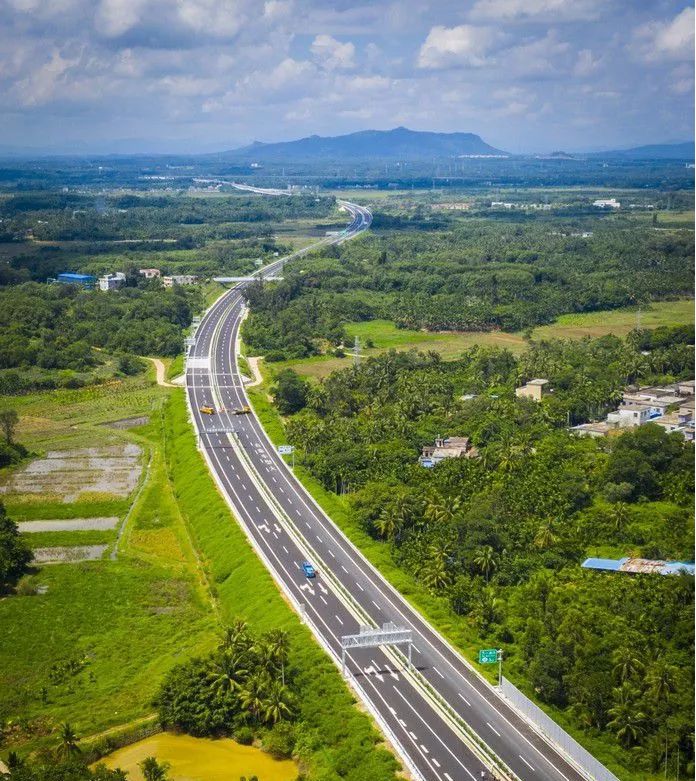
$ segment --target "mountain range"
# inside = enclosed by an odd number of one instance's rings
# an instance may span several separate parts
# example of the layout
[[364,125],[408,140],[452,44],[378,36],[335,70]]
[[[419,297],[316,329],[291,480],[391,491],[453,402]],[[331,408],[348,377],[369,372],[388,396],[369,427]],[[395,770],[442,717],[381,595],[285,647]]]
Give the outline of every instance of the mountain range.
[[294,141],[271,143],[254,142],[250,145],[224,153],[225,157],[261,162],[278,162],[296,160],[326,161],[367,160],[371,159],[408,161],[473,155],[492,156],[508,156],[506,153],[487,144],[476,134],[463,132],[447,133],[412,131],[402,126],[387,131],[367,130],[339,136],[325,137],[314,135]]

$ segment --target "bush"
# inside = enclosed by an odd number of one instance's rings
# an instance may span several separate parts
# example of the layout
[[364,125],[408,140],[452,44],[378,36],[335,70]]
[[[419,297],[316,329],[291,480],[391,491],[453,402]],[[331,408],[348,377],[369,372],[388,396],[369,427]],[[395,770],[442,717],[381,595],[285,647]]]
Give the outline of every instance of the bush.
[[278,722],[274,727],[265,734],[263,738],[262,745],[263,750],[275,759],[286,759],[291,757],[294,752],[296,732],[294,726],[288,722]]
[[267,362],[280,362],[286,360],[286,356],[284,352],[280,350],[269,350],[264,357]]
[[252,745],[254,738],[254,732],[250,727],[246,726],[241,726],[235,730],[233,737],[236,742],[242,745]]

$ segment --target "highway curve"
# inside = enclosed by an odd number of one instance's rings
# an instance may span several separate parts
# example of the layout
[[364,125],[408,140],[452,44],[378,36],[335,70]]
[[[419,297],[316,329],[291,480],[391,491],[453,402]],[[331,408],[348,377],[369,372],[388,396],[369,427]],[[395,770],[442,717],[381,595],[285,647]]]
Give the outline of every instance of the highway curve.
[[[186,382],[189,406],[201,448],[218,486],[263,562],[332,658],[340,663],[340,636],[359,632],[359,625],[391,622],[414,631],[413,674],[405,670],[405,660],[390,648],[358,649],[347,654],[348,680],[379,723],[414,776],[425,781],[465,781],[492,777],[493,755],[502,761],[495,768],[495,777],[518,778],[527,781],[583,781],[584,776],[526,723],[468,663],[399,595],[349,541],[316,504],[277,453],[254,414],[234,415],[232,411],[249,403],[234,357],[244,308],[243,283],[229,290],[204,314],[187,361]],[[341,234],[323,239],[317,244],[338,243],[351,239],[369,227],[372,215],[366,208],[347,202],[339,202],[352,221]],[[263,273],[277,272],[287,262],[312,249],[315,245],[266,266]],[[317,579],[309,582],[300,568],[304,560],[310,560],[319,571]],[[202,414],[199,408],[209,405],[219,410],[215,415]],[[259,190],[264,195],[280,192]]]

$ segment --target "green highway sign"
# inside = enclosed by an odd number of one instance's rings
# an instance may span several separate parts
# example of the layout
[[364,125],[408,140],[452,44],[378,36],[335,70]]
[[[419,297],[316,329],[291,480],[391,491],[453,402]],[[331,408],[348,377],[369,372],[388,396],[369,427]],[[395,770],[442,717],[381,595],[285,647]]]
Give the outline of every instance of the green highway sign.
[[481,664],[487,664],[496,663],[498,660],[498,653],[497,649],[483,649],[479,650],[478,661]]

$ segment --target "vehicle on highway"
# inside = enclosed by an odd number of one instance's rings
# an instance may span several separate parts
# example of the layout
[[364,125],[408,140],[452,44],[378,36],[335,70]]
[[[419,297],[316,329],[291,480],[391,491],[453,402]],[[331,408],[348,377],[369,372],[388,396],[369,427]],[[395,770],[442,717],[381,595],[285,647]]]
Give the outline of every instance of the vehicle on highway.
[[236,415],[240,415],[247,414],[251,413],[251,409],[248,405],[244,405],[244,406],[232,410],[232,414]]
[[308,562],[303,562],[302,569],[304,573],[307,578],[316,578],[316,571],[312,564]]
[[211,406],[205,405],[200,407],[200,412],[205,413],[203,414],[211,415],[215,414],[215,409]]

